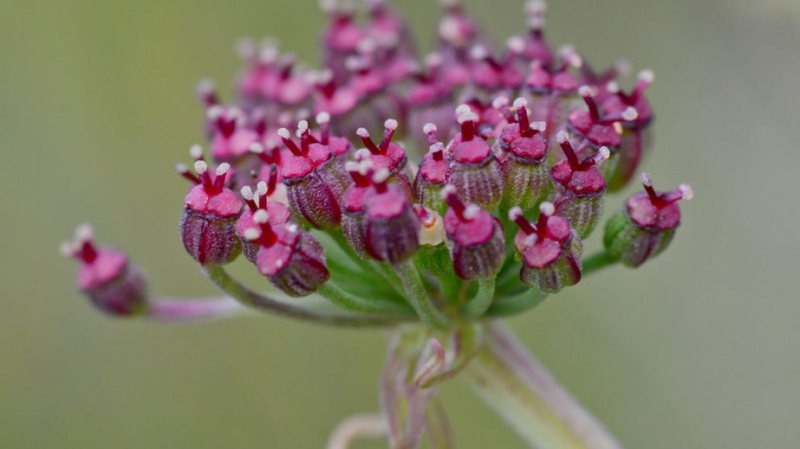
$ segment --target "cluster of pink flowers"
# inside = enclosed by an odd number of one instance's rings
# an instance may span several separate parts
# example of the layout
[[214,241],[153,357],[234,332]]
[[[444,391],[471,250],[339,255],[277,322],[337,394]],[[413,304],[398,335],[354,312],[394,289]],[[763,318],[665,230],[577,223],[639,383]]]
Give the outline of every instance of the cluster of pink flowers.
[[[276,41],[243,41],[239,47],[245,63],[235,102],[225,103],[210,82],[202,82],[196,90],[204,109],[209,159],[200,145],[192,147],[193,170],[180,163],[176,170],[194,184],[185,199],[180,228],[184,248],[205,269],[233,262],[241,253],[279,290],[292,297],[318,294],[353,312],[399,320],[417,319],[441,329],[460,317],[498,316],[524,311],[548,295],[579,282],[585,271],[618,261],[635,268],[667,247],[681,219],[677,201],[692,196],[688,186],[657,193],[647,175],[642,176],[645,192],[636,194],[605,224],[605,251],[585,267],[582,242],[601,222],[605,194],[623,189],[634,176],[649,145],[653,113],[644,92],[653,79],[651,71],[642,71],[631,90],[623,89],[617,79],[628,71],[622,62],[602,72],[595,71],[573,47],[551,48],[544,35],[544,2],[530,0],[525,7],[527,30],[498,49],[481,34],[476,23],[456,0],[444,1],[435,51],[421,59],[405,23],[383,0],[369,0],[364,21],[351,6],[322,2],[330,22],[321,37],[321,70],[298,67],[292,54],[280,52]],[[103,311],[124,315],[146,312],[148,301],[143,277],[120,252],[95,248],[85,227],[62,251],[81,260],[79,285]]]

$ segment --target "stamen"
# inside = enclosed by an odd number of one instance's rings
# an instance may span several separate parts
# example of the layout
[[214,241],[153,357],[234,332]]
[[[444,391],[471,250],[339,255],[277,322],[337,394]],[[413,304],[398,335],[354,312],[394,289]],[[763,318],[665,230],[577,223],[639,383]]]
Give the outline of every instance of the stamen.
[[576,171],[580,169],[580,162],[571,144],[568,139],[568,134],[564,131],[560,131],[557,136],[557,140],[560,146],[566,157],[572,171]]
[[512,221],[516,223],[525,234],[530,235],[535,233],[536,229],[524,218],[522,209],[519,207],[514,207],[509,211],[508,216]]
[[291,140],[291,135],[290,131],[286,128],[280,128],[277,133],[283,142],[286,147],[296,156],[303,156],[304,152],[297,146],[295,142]]
[[175,167],[176,172],[180,174],[183,177],[187,179],[195,184],[200,184],[200,179],[196,176],[189,172],[188,165],[181,163],[177,163]]
[[366,147],[372,154],[384,154],[379,147],[375,145],[373,141],[371,140],[369,132],[364,128],[357,128],[356,134],[359,136]]
[[384,125],[385,129],[381,142],[380,141],[379,147],[382,153],[386,153],[388,149],[394,134],[398,126],[397,120],[391,119],[386,120]]
[[549,217],[553,215],[555,211],[555,206],[550,202],[544,201],[540,206],[540,212],[536,227],[536,232],[542,239],[547,238],[547,224]]
[[203,152],[203,148],[199,145],[196,144],[191,147],[189,151],[190,157],[194,160],[204,160]]
[[464,209],[463,216],[464,220],[471,221],[475,219],[481,211],[480,207],[474,204],[470,204]]
[[600,121],[600,114],[598,106],[594,98],[594,92],[591,87],[584,85],[579,88],[579,93],[583,98],[588,108],[593,122],[596,123]]

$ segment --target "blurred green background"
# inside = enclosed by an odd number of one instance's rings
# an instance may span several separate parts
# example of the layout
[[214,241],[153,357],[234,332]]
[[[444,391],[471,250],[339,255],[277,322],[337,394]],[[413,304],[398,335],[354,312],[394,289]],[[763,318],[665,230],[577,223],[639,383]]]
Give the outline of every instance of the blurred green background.
[[[74,263],[59,258],[56,247],[82,221],[94,222],[99,240],[125,248],[147,271],[155,292],[171,295],[205,295],[215,293],[180,247],[176,229],[186,183],[172,172],[172,163],[186,160],[189,145],[201,139],[199,110],[191,88],[202,77],[215,78],[228,99],[239,64],[232,46],[240,36],[277,36],[303,59],[314,62],[316,37],[324,19],[313,1],[210,1],[7,0],[0,2],[0,187],[2,191],[0,246],[0,448],[321,448],[336,422],[355,412],[377,410],[376,385],[386,343],[381,332],[321,328],[267,316],[201,325],[168,326],[145,322],[121,322],[97,314],[73,288]],[[512,322],[522,338],[567,387],[630,448],[800,448],[800,295],[796,286],[800,257],[798,193],[800,94],[800,4],[795,0],[642,1],[638,0],[552,1],[549,6],[548,33],[553,44],[571,43],[600,67],[624,55],[636,69],[652,67],[657,81],[648,93],[657,111],[655,150],[645,165],[661,189],[688,182],[695,188],[696,199],[683,205],[684,223],[669,251],[635,272],[621,268],[604,271]],[[523,444],[457,380],[443,390],[463,448],[523,448]],[[521,30],[521,0],[464,1],[496,40]],[[400,1],[396,5],[410,17],[422,45],[427,47],[439,10],[432,0]],[[386,447],[368,442],[358,448]]]

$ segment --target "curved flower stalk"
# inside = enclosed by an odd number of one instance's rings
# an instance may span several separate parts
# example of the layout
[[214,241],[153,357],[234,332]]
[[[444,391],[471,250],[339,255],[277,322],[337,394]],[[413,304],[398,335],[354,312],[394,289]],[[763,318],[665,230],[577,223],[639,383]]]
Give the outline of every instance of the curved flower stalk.
[[[455,448],[453,433],[436,395],[438,384],[460,374],[534,447],[546,449],[621,447],[519,344],[495,318],[523,313],[602,268],[616,263],[635,268],[667,249],[681,220],[678,201],[693,196],[687,184],[666,192],[656,191],[649,175],[642,174],[643,192],[636,193],[605,224],[604,251],[586,257],[583,243],[601,223],[605,196],[627,185],[649,147],[653,113],[645,93],[654,76],[645,69],[629,93],[623,87],[624,63],[597,73],[573,47],[551,48],[544,35],[544,2],[533,0],[526,3],[527,30],[498,49],[482,36],[475,21],[457,0],[444,1],[436,49],[421,62],[405,22],[382,0],[368,0],[364,21],[351,6],[330,0],[321,2],[330,22],[322,34],[321,68],[303,69],[272,40],[259,45],[247,40],[239,46],[245,63],[235,99],[225,104],[211,82],[201,82],[196,92],[203,108],[208,157],[200,144],[190,148],[191,165],[178,164],[175,170],[192,184],[184,202],[179,232],[185,249],[226,298],[179,300],[151,296],[144,275],[122,252],[95,245],[90,227],[80,226],[73,241],[62,244],[62,254],[79,260],[78,287],[105,314],[177,322],[231,317],[248,308],[328,325],[386,328],[391,342],[380,386],[381,414],[361,415],[343,423],[328,443],[331,449],[343,449],[360,436],[386,435],[392,448],[416,448],[425,433],[437,448]],[[225,266],[242,258],[267,279],[262,285],[245,286],[230,275]]]

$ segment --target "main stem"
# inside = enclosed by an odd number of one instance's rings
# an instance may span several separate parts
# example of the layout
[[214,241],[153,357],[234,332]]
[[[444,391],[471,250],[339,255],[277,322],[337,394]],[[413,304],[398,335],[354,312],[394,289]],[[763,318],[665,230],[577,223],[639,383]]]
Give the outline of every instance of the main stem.
[[543,449],[622,449],[621,444],[557,382],[550,372],[530,354],[505,325],[498,321],[487,323],[483,347],[463,372],[462,377],[467,380],[480,397],[498,412],[532,448]]

